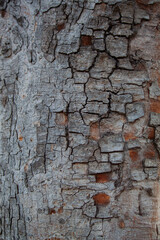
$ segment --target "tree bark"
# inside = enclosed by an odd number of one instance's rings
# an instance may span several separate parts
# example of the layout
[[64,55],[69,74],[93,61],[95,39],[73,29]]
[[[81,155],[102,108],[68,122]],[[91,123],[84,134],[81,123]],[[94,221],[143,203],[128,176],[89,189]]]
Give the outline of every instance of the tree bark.
[[129,240],[160,240],[159,209],[159,164],[160,142],[160,29],[159,21],[160,11],[160,0],[109,0],[0,0],[0,7],[0,107],[0,130],[1,134],[0,153],[0,240],[7,240]]

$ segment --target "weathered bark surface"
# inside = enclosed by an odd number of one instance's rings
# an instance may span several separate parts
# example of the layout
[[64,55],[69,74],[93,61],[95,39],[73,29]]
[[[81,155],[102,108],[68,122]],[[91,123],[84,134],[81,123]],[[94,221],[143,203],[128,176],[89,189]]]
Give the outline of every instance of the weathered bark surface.
[[7,240],[107,240],[155,240],[160,239],[159,217],[159,181],[160,123],[160,7],[160,0],[140,0],[134,1],[110,0],[0,0],[0,87],[1,91],[0,100],[0,130],[1,134],[0,149],[0,240]]

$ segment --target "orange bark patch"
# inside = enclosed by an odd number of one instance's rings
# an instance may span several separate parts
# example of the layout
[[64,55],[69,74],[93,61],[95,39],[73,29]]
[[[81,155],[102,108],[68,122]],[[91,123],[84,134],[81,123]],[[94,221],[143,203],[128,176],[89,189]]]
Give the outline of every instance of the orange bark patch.
[[98,173],[100,174],[96,174],[96,182],[99,183],[104,183],[110,181],[111,177],[111,173]]
[[100,4],[100,7],[102,11],[106,11],[107,7],[108,6],[104,3]]
[[54,144],[51,144],[51,148],[50,146],[51,152],[53,152],[54,148]]
[[148,134],[148,138],[150,139],[154,139],[155,137],[155,129],[153,127],[149,127],[147,132]]
[[152,99],[151,100],[150,105],[150,109],[151,111],[156,113],[160,113],[160,101]]
[[152,158],[151,159],[155,157],[155,152],[153,148],[149,148],[151,149],[147,149],[144,153],[144,157],[146,158],[150,158],[148,159]]
[[90,127],[90,138],[94,140],[99,140],[100,136],[100,134],[99,123],[92,123]]
[[60,207],[58,210],[59,215],[60,214],[63,213],[63,207]]
[[25,99],[26,97],[26,95],[22,95],[22,99]]
[[[151,73],[151,79],[153,82],[157,81],[158,83],[159,88],[160,86],[160,74],[159,70],[155,70],[154,72],[154,69]],[[160,47],[159,43],[157,46],[158,50],[159,50]]]
[[23,139],[24,138],[20,135],[18,139],[20,140],[18,141],[22,141]]
[[94,201],[96,205],[105,205],[109,204],[110,200],[110,196],[105,194],[106,193],[99,193],[94,196],[93,197]]
[[28,170],[28,165],[27,163],[24,167],[24,171],[27,172]]
[[129,154],[132,161],[137,161],[139,157],[138,152],[138,150],[129,150]]
[[133,132],[126,132],[124,135],[125,141],[133,140],[137,138],[136,137]]
[[48,214],[51,215],[56,213],[55,209],[51,208],[48,210]]
[[7,102],[8,97],[7,99],[7,97],[3,97],[2,100],[2,104],[4,108],[6,104]]
[[5,10],[1,10],[0,13],[1,13],[1,17],[4,18],[6,14],[6,11]]
[[123,220],[120,220],[119,225],[119,226],[121,229],[125,228],[125,224]]
[[81,37],[81,45],[84,46],[88,46],[92,45],[92,37],[90,36],[85,35]]
[[64,29],[65,28],[65,24],[63,23],[58,25],[57,26],[57,30],[60,31]]
[[56,116],[56,123],[57,125],[66,126],[68,122],[68,118],[66,114],[62,112],[61,113],[57,113]]

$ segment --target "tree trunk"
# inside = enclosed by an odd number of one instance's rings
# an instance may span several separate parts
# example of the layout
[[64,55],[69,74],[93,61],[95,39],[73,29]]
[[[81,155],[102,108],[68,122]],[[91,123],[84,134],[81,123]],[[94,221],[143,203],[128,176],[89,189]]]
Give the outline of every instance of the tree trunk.
[[160,27],[160,0],[41,0],[0,0],[0,87],[1,91],[0,100],[0,130],[1,134],[0,149],[0,240],[132,240],[160,240],[159,209],[159,167],[160,139]]

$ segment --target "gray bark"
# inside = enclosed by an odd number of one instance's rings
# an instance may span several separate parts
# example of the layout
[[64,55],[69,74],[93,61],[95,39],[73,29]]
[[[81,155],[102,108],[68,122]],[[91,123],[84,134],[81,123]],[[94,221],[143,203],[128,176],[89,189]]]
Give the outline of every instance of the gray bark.
[[0,9],[0,126],[0,240],[7,240],[103,240],[160,240],[159,209],[159,166],[160,138],[160,52],[160,28],[159,24],[160,8],[160,0],[132,0],[126,1],[120,0],[0,0]]

